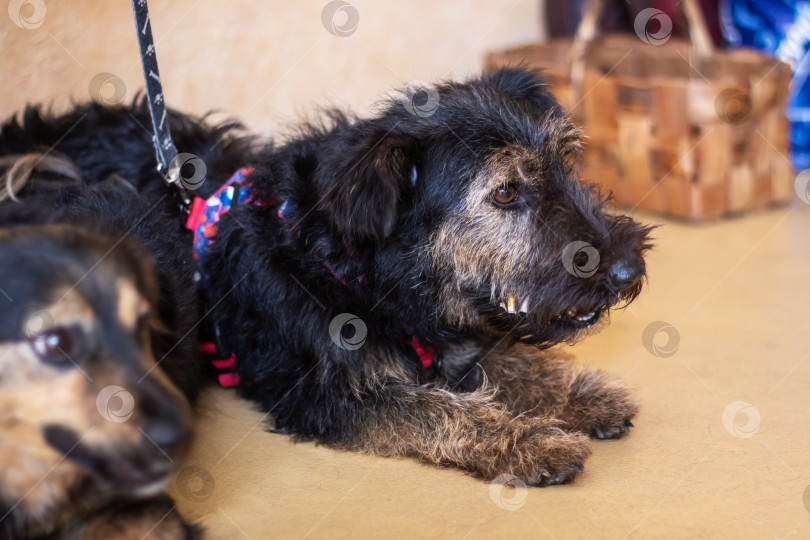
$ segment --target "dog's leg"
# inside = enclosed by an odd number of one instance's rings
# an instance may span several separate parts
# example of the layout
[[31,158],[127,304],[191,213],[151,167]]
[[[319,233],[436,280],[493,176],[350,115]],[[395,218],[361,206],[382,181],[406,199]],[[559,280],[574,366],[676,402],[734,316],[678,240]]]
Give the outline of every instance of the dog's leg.
[[387,386],[378,393],[375,405],[365,409],[363,426],[347,446],[353,449],[386,456],[411,456],[433,464],[456,466],[490,480],[504,473],[514,475],[529,484],[538,485],[560,484],[571,479],[582,470],[584,460],[590,453],[590,443],[585,435],[563,431],[555,420],[533,416],[514,417],[502,404],[493,401],[489,392],[454,393],[437,387],[396,384]]
[[84,540],[125,540],[139,538],[143,540],[202,540],[203,534],[199,527],[186,523],[176,510],[172,501],[166,494],[147,499],[126,503],[114,504],[89,517],[85,523],[77,525],[65,534],[65,538],[74,538]]
[[505,350],[494,351],[480,362],[480,367],[497,390],[495,399],[503,403],[516,414],[533,414],[561,419],[565,429],[581,432],[601,439],[621,437],[632,425],[629,421],[637,414],[638,406],[629,389],[617,380],[602,372],[574,365],[569,356],[556,350],[540,351],[527,346],[517,345]]

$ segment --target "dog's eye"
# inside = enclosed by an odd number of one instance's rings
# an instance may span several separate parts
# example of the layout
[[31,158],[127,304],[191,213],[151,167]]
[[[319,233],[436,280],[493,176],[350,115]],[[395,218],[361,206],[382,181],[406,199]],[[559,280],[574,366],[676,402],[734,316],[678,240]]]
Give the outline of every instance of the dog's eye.
[[492,197],[495,203],[502,206],[509,205],[517,200],[517,189],[512,185],[505,185],[499,187],[493,192]]
[[64,366],[74,362],[71,356],[77,351],[78,334],[67,328],[60,327],[36,336],[31,339],[31,346],[41,361],[57,366]]

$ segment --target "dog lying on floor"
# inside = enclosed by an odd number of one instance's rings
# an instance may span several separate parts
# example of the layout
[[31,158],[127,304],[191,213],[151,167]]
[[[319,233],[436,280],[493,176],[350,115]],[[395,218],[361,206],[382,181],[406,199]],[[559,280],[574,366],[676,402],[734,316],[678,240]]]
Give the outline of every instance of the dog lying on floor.
[[[102,183],[92,188],[77,185],[45,190],[19,204],[0,205],[0,367],[0,538],[198,539],[197,529],[184,523],[163,490],[186,452],[191,437],[191,408],[201,381],[195,362],[196,335],[191,332],[197,319],[193,282],[177,270],[179,260],[172,223],[161,219],[161,213],[135,197],[130,186]],[[63,160],[39,157],[54,170],[71,171],[71,164]],[[147,243],[158,259],[154,270],[149,255],[137,238]]]
[[[605,374],[573,366],[554,345],[585,337],[616,305],[632,301],[642,289],[649,230],[629,218],[608,213],[598,192],[578,182],[579,134],[536,73],[520,69],[505,69],[460,83],[450,82],[417,91],[408,88],[364,120],[331,111],[323,124],[304,126],[299,135],[275,147],[241,135],[234,124],[212,127],[199,120],[174,113],[170,119],[177,149],[200,157],[208,170],[190,218],[206,311],[211,311],[209,336],[224,357],[232,355],[239,391],[271,413],[277,430],[338,447],[389,456],[411,456],[433,464],[455,466],[487,479],[509,473],[532,485],[562,484],[580,472],[590,451],[589,437],[616,438],[628,431],[638,407],[628,389]],[[115,174],[131,180],[147,200],[155,201],[171,192],[155,171],[151,137],[138,126],[149,123],[145,104],[128,107],[85,106],[54,118],[31,108],[0,131],[0,155],[25,153],[52,146],[75,162],[90,181]]]

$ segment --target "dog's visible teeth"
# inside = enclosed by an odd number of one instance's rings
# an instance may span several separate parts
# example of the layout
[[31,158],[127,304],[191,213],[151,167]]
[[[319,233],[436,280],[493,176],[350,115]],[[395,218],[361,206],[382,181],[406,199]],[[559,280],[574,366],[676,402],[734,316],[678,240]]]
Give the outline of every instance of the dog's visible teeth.
[[528,313],[529,308],[528,307],[528,300],[526,299],[525,298],[520,307],[519,312],[524,315]]
[[507,300],[507,308],[506,308],[508,313],[512,314],[516,313],[516,307],[515,309],[516,302],[515,297],[510,295]]

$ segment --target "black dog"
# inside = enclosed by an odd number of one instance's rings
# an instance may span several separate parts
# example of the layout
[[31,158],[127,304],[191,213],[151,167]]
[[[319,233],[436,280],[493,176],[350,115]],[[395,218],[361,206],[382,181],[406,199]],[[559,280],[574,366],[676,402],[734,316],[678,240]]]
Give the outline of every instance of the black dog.
[[[184,523],[162,491],[188,449],[191,433],[191,407],[201,383],[201,371],[195,357],[197,316],[194,286],[189,272],[182,272],[183,254],[190,252],[185,244],[179,246],[176,223],[135,196],[130,185],[103,183],[91,188],[78,185],[51,191],[53,178],[39,194],[27,197],[24,203],[0,205],[0,377],[0,538],[141,538],[151,534],[162,538],[197,539],[198,530]],[[147,243],[157,263],[154,268],[143,243]],[[60,160],[39,158],[40,163],[57,164]],[[72,167],[64,165],[54,169],[69,171]]]
[[[211,336],[225,356],[234,353],[240,391],[273,414],[276,429],[339,447],[386,455],[413,456],[431,463],[456,466],[489,479],[506,473],[538,485],[566,482],[579,472],[591,448],[587,436],[618,437],[627,431],[638,408],[627,389],[599,373],[569,366],[563,354],[545,348],[583,336],[617,304],[631,301],[641,290],[649,230],[628,218],[607,213],[599,194],[577,181],[578,133],[535,73],[519,69],[505,69],[467,82],[404,90],[365,120],[330,112],[326,124],[304,126],[302,134],[280,146],[257,147],[256,141],[239,137],[230,125],[214,128],[175,113],[171,118],[177,148],[201,158],[209,174],[198,195],[208,199],[239,167],[245,167],[203,209],[197,202],[192,215]],[[57,118],[44,118],[34,109],[6,125],[0,136],[0,154],[19,154],[56,144],[91,180],[115,173],[132,180],[150,201],[168,193],[155,172],[151,139],[138,125],[149,125],[144,105],[129,108],[84,107]]]

